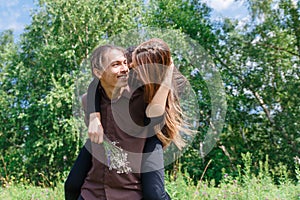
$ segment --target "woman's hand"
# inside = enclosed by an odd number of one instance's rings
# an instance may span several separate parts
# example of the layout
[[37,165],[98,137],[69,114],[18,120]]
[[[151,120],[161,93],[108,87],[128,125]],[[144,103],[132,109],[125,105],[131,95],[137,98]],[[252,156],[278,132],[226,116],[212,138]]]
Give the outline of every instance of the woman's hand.
[[101,118],[100,113],[91,113],[90,116],[89,124],[88,129],[88,134],[91,141],[95,143],[100,144],[103,142],[103,137],[104,131],[101,122]]

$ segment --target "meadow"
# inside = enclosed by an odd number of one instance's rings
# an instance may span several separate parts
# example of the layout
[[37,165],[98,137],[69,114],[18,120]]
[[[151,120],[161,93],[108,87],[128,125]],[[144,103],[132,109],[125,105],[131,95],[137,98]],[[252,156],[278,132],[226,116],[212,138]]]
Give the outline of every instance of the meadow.
[[[226,177],[221,185],[217,187],[212,186],[213,183],[202,182],[195,186],[192,182],[186,181],[187,176],[181,173],[180,172],[176,180],[172,180],[172,178],[166,181],[166,187],[168,192],[173,200],[225,200],[266,200],[300,200],[300,186],[293,184],[288,180],[280,185],[275,185],[269,178],[261,179],[254,177],[249,179],[247,183],[243,184],[230,177]],[[45,188],[27,185],[12,185],[0,189],[0,199],[13,200],[64,200],[63,183],[62,183],[53,188]]]
[[[243,167],[237,166],[239,176],[233,177],[225,172],[225,170],[222,171],[223,177],[220,183],[216,184],[214,180],[206,181],[200,179],[196,185],[193,179],[187,172],[181,172],[180,168],[178,172],[166,175],[166,189],[173,200],[244,200],[300,200],[300,173],[299,166],[296,164],[296,169],[297,181],[290,179],[284,165],[280,164],[278,166],[280,173],[276,181],[274,178],[274,170],[269,169],[268,162],[259,162],[260,166],[258,174],[255,175],[251,172],[250,157],[248,154],[248,160],[246,159]],[[4,187],[0,188],[0,199],[13,200],[64,200],[63,182],[59,184],[52,188],[42,187],[38,187],[30,185],[21,184],[17,185],[7,185]]]

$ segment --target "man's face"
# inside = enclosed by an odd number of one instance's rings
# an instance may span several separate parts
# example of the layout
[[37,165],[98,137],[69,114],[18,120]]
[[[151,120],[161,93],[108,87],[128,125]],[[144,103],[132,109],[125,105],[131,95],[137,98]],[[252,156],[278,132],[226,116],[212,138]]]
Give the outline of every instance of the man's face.
[[101,83],[103,87],[115,88],[119,88],[127,86],[128,82],[128,71],[127,61],[123,54],[124,53],[119,50],[115,49],[107,53],[107,57],[105,63],[104,61],[104,66],[106,66],[106,68],[101,77]]

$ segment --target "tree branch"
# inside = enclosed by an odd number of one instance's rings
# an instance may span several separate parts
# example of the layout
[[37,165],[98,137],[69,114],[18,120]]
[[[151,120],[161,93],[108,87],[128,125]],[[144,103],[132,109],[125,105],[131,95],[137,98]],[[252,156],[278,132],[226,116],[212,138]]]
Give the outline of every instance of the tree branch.
[[272,48],[277,50],[286,52],[292,55],[294,55],[298,57],[300,57],[300,52],[299,54],[288,50],[274,45],[261,43],[257,43],[257,45],[265,47]]
[[[267,106],[263,100],[263,99],[251,86],[251,85],[246,89],[249,89],[253,94],[259,103],[260,105],[263,109],[268,119],[272,125],[274,125],[274,121],[271,116],[270,113],[270,112],[267,107]],[[214,55],[217,61],[219,61],[221,65],[225,67],[228,71],[235,76],[244,83],[246,83],[245,78],[240,75],[236,72],[234,71],[224,62],[216,55]]]

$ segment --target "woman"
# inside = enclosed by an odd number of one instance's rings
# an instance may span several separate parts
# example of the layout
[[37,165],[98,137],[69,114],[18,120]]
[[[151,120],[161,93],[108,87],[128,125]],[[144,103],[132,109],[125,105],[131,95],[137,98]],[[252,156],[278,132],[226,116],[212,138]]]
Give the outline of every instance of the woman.
[[[179,95],[187,81],[177,70],[174,66],[169,47],[162,39],[154,38],[143,43],[138,46],[133,53],[132,60],[133,58],[132,66],[138,77],[144,85],[144,97],[145,101],[148,105],[146,111],[147,117],[155,117],[164,115],[164,126],[161,128],[155,128],[156,140],[151,144],[156,147],[157,153],[162,152],[161,145],[164,149],[172,142],[181,150],[185,145],[184,141],[178,132],[184,127],[184,122],[182,118],[183,114],[180,107],[179,100]],[[154,193],[157,188],[163,188],[163,182],[164,170],[154,170],[142,174],[142,185],[144,197],[149,196]],[[145,159],[143,163],[144,169],[149,169],[154,160],[163,160],[162,156],[157,159]],[[184,130],[187,134],[191,133],[188,129]],[[151,199],[162,199],[157,196]],[[146,147],[151,145],[150,141]],[[150,152],[154,152],[153,147]],[[156,180],[162,180],[160,182]]]
[[[184,141],[179,133],[180,127],[183,127],[182,113],[179,102],[179,93],[186,83],[186,79],[180,74],[174,66],[171,56],[170,48],[168,46],[163,40],[157,38],[153,38],[139,45],[133,53],[133,70],[136,71],[139,78],[145,86],[145,90],[144,94],[146,103],[150,103],[145,111],[148,117],[154,117],[162,115],[165,111],[165,125],[161,130],[157,130],[156,134],[163,144],[164,148],[168,146],[172,141],[180,150],[185,145]],[[174,73],[177,77],[172,77]]]

